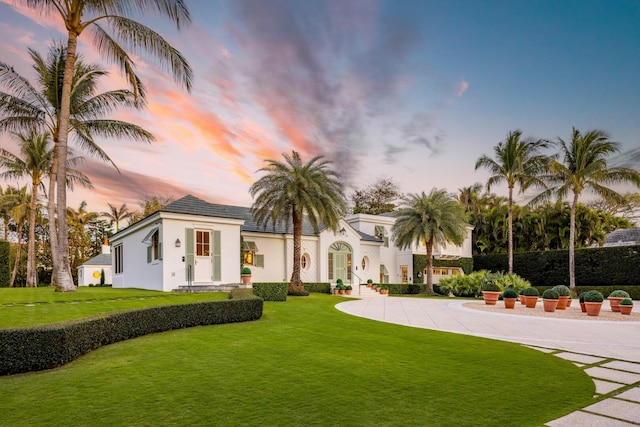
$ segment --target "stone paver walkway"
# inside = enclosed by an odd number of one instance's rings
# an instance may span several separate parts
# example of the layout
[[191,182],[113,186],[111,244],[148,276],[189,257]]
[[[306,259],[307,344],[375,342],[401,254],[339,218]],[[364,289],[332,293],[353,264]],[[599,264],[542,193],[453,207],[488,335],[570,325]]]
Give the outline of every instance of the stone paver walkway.
[[466,301],[390,297],[386,298],[367,298],[340,303],[336,307],[343,312],[365,318],[410,326],[514,342],[572,361],[593,379],[596,389],[593,404],[546,424],[550,427],[588,426],[607,427],[640,426],[640,322],[611,322],[590,320],[587,328],[582,320],[554,319],[512,315],[475,310],[463,306]]

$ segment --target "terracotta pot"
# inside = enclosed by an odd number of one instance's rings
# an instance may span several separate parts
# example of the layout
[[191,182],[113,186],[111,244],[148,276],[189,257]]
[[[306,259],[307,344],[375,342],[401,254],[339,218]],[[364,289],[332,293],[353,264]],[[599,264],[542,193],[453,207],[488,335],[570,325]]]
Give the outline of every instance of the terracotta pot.
[[567,301],[567,305],[566,306],[567,308],[571,306],[572,302],[573,299],[570,296]]
[[241,277],[243,284],[249,284],[251,281],[251,275],[241,275]]
[[602,306],[602,302],[586,302],[584,303],[586,307],[587,315],[592,316],[598,316],[600,312]]
[[567,304],[570,298],[569,296],[559,296],[558,303],[556,308],[559,310],[564,310],[568,306]]
[[381,289],[380,292],[381,295],[385,295],[388,294],[388,290],[386,289]]
[[559,300],[553,299],[545,299],[547,298],[543,299],[543,303],[544,311],[547,312],[555,312],[559,302]]
[[537,303],[538,297],[539,296],[526,296],[526,300],[525,303],[527,308],[535,308]]
[[345,293],[345,290],[339,290],[339,294],[342,295],[346,294]]
[[609,297],[607,298],[609,301],[612,312],[620,312],[620,307],[619,309],[620,303],[620,301],[625,298],[623,297]]
[[631,312],[633,307],[632,305],[620,305],[619,308],[620,313],[624,315],[630,315]]
[[371,283],[367,283],[367,287],[370,288],[374,285]]
[[521,304],[524,305],[525,305],[526,301],[526,296],[524,295],[519,295],[519,299]]
[[585,303],[581,302],[580,304],[581,310],[584,314],[587,310],[586,309]]
[[333,295],[337,295],[339,294],[339,290],[334,288],[333,291]]
[[352,290],[346,290],[345,293],[346,291],[346,295],[351,295],[352,294]]
[[504,304],[506,309],[514,309],[517,299],[518,298],[503,298]]
[[490,305],[495,305],[501,293],[502,292],[488,291],[482,291],[485,304]]

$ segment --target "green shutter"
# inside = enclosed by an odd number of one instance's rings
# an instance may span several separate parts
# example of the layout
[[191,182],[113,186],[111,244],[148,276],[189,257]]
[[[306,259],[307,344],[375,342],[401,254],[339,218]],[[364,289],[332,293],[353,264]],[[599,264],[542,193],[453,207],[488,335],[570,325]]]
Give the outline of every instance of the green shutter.
[[221,231],[217,230],[212,231],[213,238],[212,261],[212,281],[221,281]]
[[163,259],[163,253],[162,246],[162,242],[159,242],[158,245],[158,259],[161,260]]
[[[185,231],[185,280],[189,281],[189,280],[193,281],[194,277],[194,239],[194,230],[190,228],[186,228]],[[189,271],[191,272],[189,277]]]
[[257,267],[264,267],[264,255],[261,254],[261,255],[256,254],[254,258],[254,265]]
[[150,263],[152,260],[152,248],[151,246],[147,246],[147,263]]

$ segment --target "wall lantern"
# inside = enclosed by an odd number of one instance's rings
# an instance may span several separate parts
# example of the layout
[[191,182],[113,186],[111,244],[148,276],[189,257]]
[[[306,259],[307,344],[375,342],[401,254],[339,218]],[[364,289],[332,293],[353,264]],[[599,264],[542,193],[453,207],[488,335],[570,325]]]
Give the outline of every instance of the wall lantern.
[[181,242],[179,238],[177,239],[176,239],[175,243],[175,247],[177,248],[181,247]]
[[342,236],[345,236],[346,235],[346,231],[344,227],[339,231]]

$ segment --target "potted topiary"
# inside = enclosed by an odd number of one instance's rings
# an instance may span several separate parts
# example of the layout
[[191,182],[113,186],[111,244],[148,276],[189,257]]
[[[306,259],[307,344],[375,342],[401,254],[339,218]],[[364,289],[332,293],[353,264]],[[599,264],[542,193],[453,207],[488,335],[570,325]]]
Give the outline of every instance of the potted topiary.
[[559,294],[555,289],[551,288],[545,290],[542,295],[543,300],[544,312],[554,312],[558,305],[559,299]]
[[506,309],[514,309],[516,302],[518,298],[518,293],[512,288],[508,288],[503,292],[502,297]]
[[345,291],[347,295],[351,295],[352,291],[352,287],[351,285],[347,285],[345,288]]
[[586,312],[586,307],[584,303],[584,294],[587,292],[583,292],[579,294],[579,302],[581,309],[581,310],[583,313]]
[[528,287],[523,290],[523,294],[525,297],[525,304],[527,308],[535,308],[538,300],[539,292],[537,288],[533,287]]
[[367,287],[370,288],[373,286],[373,282],[372,279],[368,279],[367,282]]
[[386,285],[381,285],[379,291],[381,295],[388,295],[389,289],[390,288]]
[[519,297],[521,305],[525,305],[526,301],[526,297],[523,293],[524,289],[521,289],[519,292]]
[[568,306],[568,302],[571,294],[570,290],[567,286],[563,285],[558,285],[551,288],[557,292],[559,297],[557,307],[558,310],[564,310]]
[[630,298],[630,296],[626,291],[622,290],[614,290],[614,291],[610,293],[607,299],[609,300],[610,306],[612,311],[615,312],[620,312],[619,305],[622,299],[626,298]]
[[241,277],[243,284],[249,284],[251,281],[252,272],[251,271],[248,267],[245,267],[241,269]]
[[482,292],[485,304],[490,305],[495,305],[501,293],[501,290],[498,284],[497,284],[492,280],[486,280],[482,285]]
[[600,312],[604,298],[601,292],[595,290],[591,290],[584,294],[584,302],[588,316],[598,316]]
[[619,311],[624,315],[630,315],[631,312],[633,307],[633,301],[629,298],[625,298],[620,301],[619,307]]

